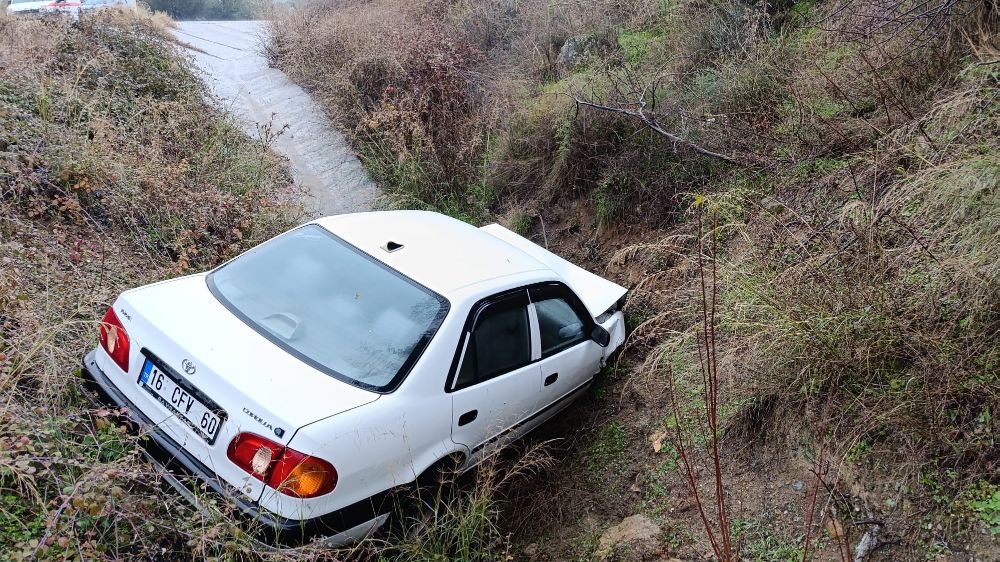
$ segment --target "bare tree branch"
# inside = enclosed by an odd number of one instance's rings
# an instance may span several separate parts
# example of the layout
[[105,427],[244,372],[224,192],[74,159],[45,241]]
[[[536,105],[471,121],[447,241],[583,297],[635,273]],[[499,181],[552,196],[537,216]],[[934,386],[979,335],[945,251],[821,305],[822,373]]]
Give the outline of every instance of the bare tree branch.
[[743,166],[744,164],[733,157],[710,150],[667,131],[660,126],[656,119],[643,111],[645,103],[641,102],[635,104],[636,109],[632,110],[622,107],[615,107],[581,99],[568,93],[572,97],[578,107],[583,106],[609,112],[623,114],[637,119],[647,127],[675,144],[680,144],[699,154],[724,161],[729,163]]

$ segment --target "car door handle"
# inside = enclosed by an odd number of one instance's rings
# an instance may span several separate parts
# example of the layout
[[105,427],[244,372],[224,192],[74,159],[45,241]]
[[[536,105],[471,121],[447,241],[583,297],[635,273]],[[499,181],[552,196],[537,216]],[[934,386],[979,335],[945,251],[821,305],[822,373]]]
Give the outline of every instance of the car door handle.
[[478,410],[473,410],[463,414],[459,417],[458,426],[462,426],[466,425],[470,423],[476,419],[478,415]]
[[548,386],[554,383],[558,378],[559,374],[557,373],[553,373],[549,375],[544,379],[544,386]]

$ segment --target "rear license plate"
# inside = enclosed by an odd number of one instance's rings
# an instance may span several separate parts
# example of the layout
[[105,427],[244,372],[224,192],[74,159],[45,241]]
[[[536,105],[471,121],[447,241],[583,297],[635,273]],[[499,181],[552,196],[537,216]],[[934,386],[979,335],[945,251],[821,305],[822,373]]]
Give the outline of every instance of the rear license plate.
[[190,390],[181,385],[176,379],[174,375],[159,367],[147,358],[144,364],[137,382],[189,426],[196,433],[209,443],[213,444],[226,417],[225,411],[206,404],[207,400],[195,396],[196,391]]

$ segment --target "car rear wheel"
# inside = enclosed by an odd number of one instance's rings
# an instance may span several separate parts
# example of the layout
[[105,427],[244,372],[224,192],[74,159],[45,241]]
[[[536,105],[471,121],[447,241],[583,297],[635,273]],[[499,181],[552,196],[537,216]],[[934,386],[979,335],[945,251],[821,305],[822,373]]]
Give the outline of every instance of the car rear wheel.
[[388,524],[383,527],[389,534],[408,539],[418,536],[434,524],[435,519],[447,509],[457,496],[461,485],[460,479],[461,469],[464,465],[464,458],[457,455],[451,455],[437,462],[420,475],[414,483],[401,489],[394,497],[393,509]]

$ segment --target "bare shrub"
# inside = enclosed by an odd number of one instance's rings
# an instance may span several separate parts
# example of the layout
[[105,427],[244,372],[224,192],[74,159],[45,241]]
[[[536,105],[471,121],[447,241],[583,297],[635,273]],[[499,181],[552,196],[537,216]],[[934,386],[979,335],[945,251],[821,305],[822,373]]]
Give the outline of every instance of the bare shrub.
[[504,53],[512,47],[515,40],[522,34],[525,20],[524,15],[526,4],[513,0],[488,0],[484,2],[463,2],[455,9],[453,17],[458,19],[467,37],[476,44],[482,53]]
[[[477,77],[475,70],[481,59],[480,50],[459,30],[447,25],[447,9],[433,2],[406,3],[385,1],[374,4],[340,3],[337,10],[329,10],[326,4],[312,4],[274,23],[271,59],[308,85],[314,85],[362,147],[361,154],[376,176],[417,199],[436,203],[453,195],[478,171],[468,165],[481,149],[486,107],[482,106],[489,79]],[[336,55],[318,59],[307,52],[318,48]]]
[[687,44],[685,51],[692,57],[690,63],[695,66],[727,59],[741,59],[757,50],[770,29],[770,18],[765,6],[732,0],[723,2],[709,4],[705,8],[695,5],[687,7],[680,17],[689,25],[692,32],[685,37]]
[[[927,154],[906,177],[874,181],[885,169],[845,162],[834,180],[840,188],[824,195],[843,200],[838,219],[824,224],[808,221],[790,227],[780,215],[763,215],[751,227],[756,241],[733,281],[734,324],[741,335],[743,352],[751,361],[755,393],[783,395],[790,402],[808,402],[832,392],[835,416],[829,425],[844,441],[888,442],[894,454],[931,461],[973,478],[995,462],[993,446],[975,436],[996,430],[996,420],[983,413],[1000,407],[995,385],[998,295],[1000,290],[995,251],[1000,245],[996,232],[996,184],[1000,168],[994,156],[996,139],[989,131],[989,98],[996,76],[974,71],[972,81],[958,94],[939,100],[926,117],[897,133],[891,143],[904,148],[891,161],[898,165],[914,151]],[[950,146],[949,152],[926,153],[925,131],[934,146],[947,146],[955,132],[937,120],[942,115],[961,116],[966,143]]]

